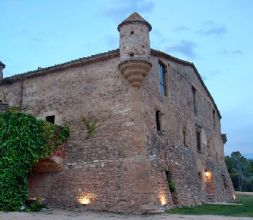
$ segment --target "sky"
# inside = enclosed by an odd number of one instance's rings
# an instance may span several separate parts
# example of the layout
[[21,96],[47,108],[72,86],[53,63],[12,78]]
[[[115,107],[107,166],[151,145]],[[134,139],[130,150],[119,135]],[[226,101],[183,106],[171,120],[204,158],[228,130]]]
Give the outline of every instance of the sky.
[[151,24],[153,28],[150,34],[152,48],[163,51],[169,54],[194,63],[213,97],[222,115],[222,132],[227,134],[228,140],[225,146],[225,154],[229,155],[232,151],[239,151],[246,157],[253,159],[253,71],[252,67],[253,35],[253,0],[138,0],[15,0],[0,0],[0,60],[7,66],[4,70],[4,77],[37,69],[39,67],[45,67],[118,48],[119,44],[119,34],[117,30],[117,25],[135,11],[139,13]]

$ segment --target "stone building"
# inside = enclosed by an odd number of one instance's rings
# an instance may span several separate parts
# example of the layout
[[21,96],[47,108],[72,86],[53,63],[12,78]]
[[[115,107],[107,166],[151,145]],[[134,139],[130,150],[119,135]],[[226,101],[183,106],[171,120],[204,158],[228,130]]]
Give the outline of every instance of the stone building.
[[[158,212],[176,205],[190,206],[212,201],[220,202],[233,200],[234,190],[224,160],[224,152],[223,145],[226,137],[221,134],[220,121],[221,115],[213,99],[200,76],[194,64],[174,57],[166,53],[150,48],[149,33],[152,29],[151,25],[138,14],[133,13],[117,27],[120,34],[120,48],[104,53],[82,58],[61,64],[1,79],[0,84],[0,98],[2,103],[17,107],[22,111],[59,125],[66,123],[70,126],[70,136],[67,142],[56,152],[51,157],[37,163],[29,177],[29,192],[31,197],[46,197],[50,206],[59,207],[85,206],[87,209],[137,213]],[[87,127],[83,121],[84,117],[88,124],[96,125],[95,131],[87,139]],[[0,63],[1,78],[4,64]]]

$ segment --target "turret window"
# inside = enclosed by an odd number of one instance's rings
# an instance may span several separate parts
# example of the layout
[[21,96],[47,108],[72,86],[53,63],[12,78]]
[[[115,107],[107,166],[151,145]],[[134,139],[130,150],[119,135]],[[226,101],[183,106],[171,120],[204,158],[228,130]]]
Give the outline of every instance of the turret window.
[[159,82],[160,90],[160,95],[163,96],[167,96],[167,93],[166,88],[167,90],[166,86],[167,88],[166,83],[166,70],[165,65],[164,65],[161,63],[160,62],[158,66],[159,70],[158,69],[159,73],[159,78],[160,84]]

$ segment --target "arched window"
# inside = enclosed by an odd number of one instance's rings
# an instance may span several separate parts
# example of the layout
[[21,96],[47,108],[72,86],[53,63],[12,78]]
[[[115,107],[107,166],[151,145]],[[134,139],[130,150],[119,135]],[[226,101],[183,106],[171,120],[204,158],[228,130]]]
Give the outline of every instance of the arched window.
[[161,112],[160,111],[156,111],[156,125],[157,131],[161,131]]
[[159,77],[160,95],[163,96],[167,96],[167,91],[165,90],[167,90],[166,86],[167,88],[166,83],[166,69],[164,64],[163,66],[163,64],[159,62],[159,66],[158,64],[159,70],[158,69],[159,73]]

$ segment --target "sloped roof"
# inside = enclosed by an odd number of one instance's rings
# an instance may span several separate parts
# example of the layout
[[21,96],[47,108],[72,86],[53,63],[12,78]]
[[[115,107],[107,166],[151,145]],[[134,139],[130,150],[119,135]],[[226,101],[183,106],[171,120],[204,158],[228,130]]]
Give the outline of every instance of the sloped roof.
[[5,68],[5,64],[0,61],[0,66],[4,68]]
[[149,29],[149,31],[151,31],[152,27],[147,21],[136,12],[132,13],[131,15],[118,25],[118,31],[120,31],[121,26],[125,24],[138,23],[142,23],[146,25]]
[[191,62],[186,61],[175,57],[163,52],[156,50],[152,49],[151,52],[152,55],[157,56],[162,56],[170,60],[183,65],[192,67],[200,82],[203,87],[207,93],[209,97],[213,103],[216,110],[217,114],[219,117],[220,118],[222,118],[217,106],[212,96],[202,79],[200,74],[194,64]]
[[[0,80],[0,86],[6,84],[10,84],[16,81],[23,80],[29,78],[31,78],[55,72],[65,70],[71,68],[80,66],[92,63],[94,63],[116,57],[119,57],[119,49],[115,49],[104,53],[101,53],[94,55],[73,60],[60,64],[44,68],[38,68],[37,70],[31,71],[4,78],[3,80]],[[221,116],[217,106],[214,100],[206,86],[203,81],[197,69],[193,63],[180,59],[163,52],[153,49],[151,49],[151,54],[155,56],[162,56],[172,61],[183,65],[192,67],[204,89],[205,89],[209,97],[213,103],[217,112],[218,115],[221,119]]]
[[69,61],[64,63],[42,68],[39,67],[37,70],[30,71],[23,73],[18,74],[8,77],[7,77],[0,81],[0,85],[5,84],[11,83],[22,79],[31,78],[50,73],[58,71],[64,70],[75,67],[81,66],[87,64],[105,60],[115,57],[119,56],[119,49],[115,49],[117,50],[113,50],[106,52],[97,54]]

